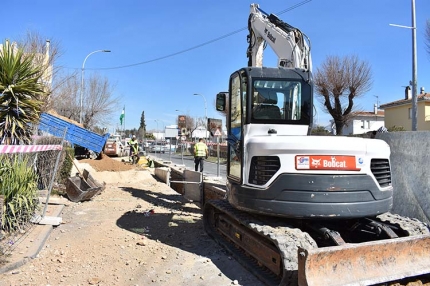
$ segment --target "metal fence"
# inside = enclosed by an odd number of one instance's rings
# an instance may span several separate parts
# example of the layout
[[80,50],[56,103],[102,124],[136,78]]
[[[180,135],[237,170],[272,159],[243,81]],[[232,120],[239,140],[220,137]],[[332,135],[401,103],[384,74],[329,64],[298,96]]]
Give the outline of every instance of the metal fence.
[[3,185],[4,179],[0,183],[0,264],[8,259],[7,258],[13,251],[35,227],[45,215],[46,209],[51,192],[55,187],[53,182],[57,179],[58,169],[62,159],[66,156],[62,149],[64,140],[60,138],[61,145],[0,145],[0,161],[9,160],[13,160],[25,161],[28,165],[36,174],[37,182],[34,184],[38,187],[34,191],[34,200],[37,206],[33,214],[28,214],[21,217],[17,217],[14,227],[10,227],[11,224],[6,220],[2,219],[7,216],[11,217],[10,209],[5,205],[13,200],[15,190],[10,190],[6,191]]

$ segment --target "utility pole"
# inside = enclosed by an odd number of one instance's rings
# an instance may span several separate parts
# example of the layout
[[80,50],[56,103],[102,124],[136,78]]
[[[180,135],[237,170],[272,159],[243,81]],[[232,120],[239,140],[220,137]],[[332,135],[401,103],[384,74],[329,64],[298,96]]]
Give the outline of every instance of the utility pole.
[[410,81],[410,85],[412,85],[412,116],[411,114],[412,120],[412,131],[417,131],[417,60],[416,37],[416,28],[415,5],[415,0],[411,0],[412,16],[412,26],[408,26],[393,24],[389,24],[389,25],[403,28],[407,28],[412,30],[412,81]]
[[416,37],[416,27],[415,6],[415,0],[412,0],[412,44],[413,48],[412,57],[413,64],[412,71],[413,69],[412,86],[412,131],[417,131],[417,58]]

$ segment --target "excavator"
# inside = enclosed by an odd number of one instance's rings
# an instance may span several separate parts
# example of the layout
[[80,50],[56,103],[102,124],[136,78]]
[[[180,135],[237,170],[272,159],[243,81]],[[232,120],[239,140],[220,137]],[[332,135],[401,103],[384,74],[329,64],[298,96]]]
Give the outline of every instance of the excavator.
[[[203,217],[206,232],[222,245],[266,285],[373,285],[413,278],[424,279],[430,271],[430,231],[428,225],[417,220],[390,213],[393,205],[393,190],[390,163],[390,148],[386,142],[376,139],[340,136],[310,136],[313,121],[313,88],[310,40],[298,29],[286,23],[273,14],[267,14],[256,4],[252,3],[248,23],[248,66],[235,71],[230,77],[228,92],[220,92],[216,98],[216,109],[226,113],[228,138],[226,195],[224,199],[207,201],[204,206]],[[278,57],[278,67],[263,67],[263,53],[268,44]]]

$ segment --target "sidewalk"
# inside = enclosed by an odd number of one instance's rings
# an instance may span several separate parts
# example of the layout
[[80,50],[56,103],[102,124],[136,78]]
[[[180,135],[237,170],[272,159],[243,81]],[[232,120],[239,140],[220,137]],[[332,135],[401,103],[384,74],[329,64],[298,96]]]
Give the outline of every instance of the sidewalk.
[[[53,225],[31,224],[22,235],[18,236],[15,241],[10,241],[9,243],[13,244],[13,250],[5,257],[4,257],[5,263],[0,261],[0,274],[15,270],[37,256],[43,247],[53,228]],[[47,217],[60,217],[65,204],[59,203],[49,203],[45,215]]]

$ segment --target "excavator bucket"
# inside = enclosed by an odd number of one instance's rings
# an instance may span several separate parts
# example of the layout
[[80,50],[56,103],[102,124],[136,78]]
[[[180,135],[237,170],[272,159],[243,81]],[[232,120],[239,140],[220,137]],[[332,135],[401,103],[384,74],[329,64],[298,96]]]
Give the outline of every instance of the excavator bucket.
[[300,286],[310,285],[369,285],[411,277],[422,275],[430,272],[430,235],[415,236],[355,244],[306,250],[302,248],[298,248],[298,273]]

